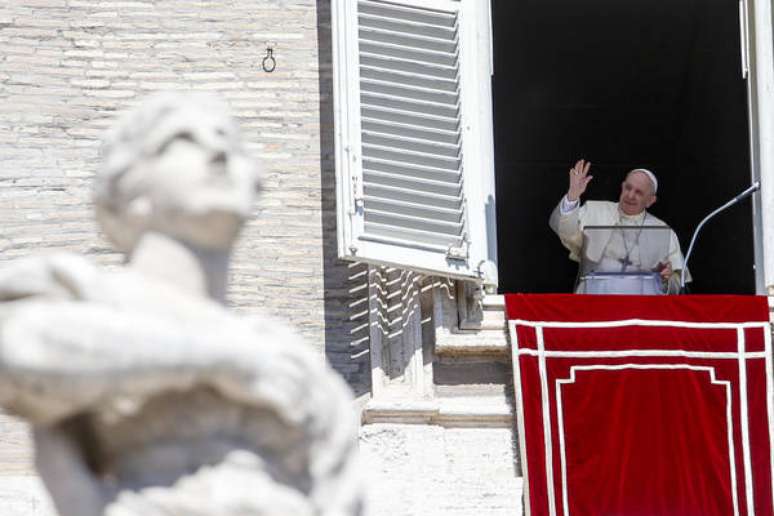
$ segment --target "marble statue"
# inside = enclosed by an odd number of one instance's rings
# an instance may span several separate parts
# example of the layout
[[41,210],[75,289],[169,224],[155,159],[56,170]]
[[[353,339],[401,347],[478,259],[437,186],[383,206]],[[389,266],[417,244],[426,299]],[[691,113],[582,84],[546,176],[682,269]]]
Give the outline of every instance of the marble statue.
[[259,184],[258,171],[241,146],[237,128],[223,104],[209,96],[165,94],[152,98],[127,115],[108,136],[104,151],[104,165],[97,175],[95,193],[98,219],[107,237],[128,256],[125,268],[108,272],[75,255],[57,254],[16,261],[0,272],[0,406],[32,423],[37,468],[61,516],[108,516],[215,515],[229,516],[362,515],[362,495],[357,468],[357,425],[348,387],[300,338],[282,324],[267,318],[237,316],[224,307],[230,250],[251,209]]

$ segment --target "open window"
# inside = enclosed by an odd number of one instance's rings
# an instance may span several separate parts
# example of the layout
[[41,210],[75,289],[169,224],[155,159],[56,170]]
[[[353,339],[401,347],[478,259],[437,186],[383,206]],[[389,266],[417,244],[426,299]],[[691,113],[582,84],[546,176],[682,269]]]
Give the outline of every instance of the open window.
[[[583,199],[617,201],[623,176],[631,168],[646,167],[659,176],[658,200],[650,211],[675,229],[685,254],[695,226],[706,215],[751,184],[751,164],[745,48],[742,44],[746,20],[736,0],[492,0],[495,74],[493,80],[493,94],[499,242],[500,284],[502,292],[570,292],[578,269],[547,225],[549,214],[567,189],[567,170],[580,157],[591,161],[593,179]],[[725,212],[706,226],[697,242],[690,263],[693,293],[755,293],[756,263],[753,227],[761,221],[754,218],[749,199]]]
[[470,279],[489,284],[497,284],[493,159],[491,119],[489,15],[487,3],[455,0],[333,0],[333,12],[335,129],[339,257],[349,260],[400,267],[448,277]]

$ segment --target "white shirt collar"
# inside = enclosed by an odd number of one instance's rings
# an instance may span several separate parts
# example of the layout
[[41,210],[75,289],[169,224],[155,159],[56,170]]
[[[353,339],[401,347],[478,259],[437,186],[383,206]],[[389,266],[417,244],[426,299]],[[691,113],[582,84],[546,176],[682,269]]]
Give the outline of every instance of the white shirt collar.
[[647,210],[643,210],[643,211],[635,215],[627,215],[618,205],[619,220],[623,222],[624,221],[632,223],[642,223],[647,215]]

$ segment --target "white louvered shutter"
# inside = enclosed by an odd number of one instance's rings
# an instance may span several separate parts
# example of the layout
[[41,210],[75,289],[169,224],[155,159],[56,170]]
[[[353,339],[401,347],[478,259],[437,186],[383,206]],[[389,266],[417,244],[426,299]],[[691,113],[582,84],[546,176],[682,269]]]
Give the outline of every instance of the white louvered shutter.
[[489,12],[485,0],[334,0],[334,74],[336,113],[336,151],[339,254],[341,258],[413,269],[446,276],[478,279],[496,284],[493,173],[492,158],[488,23],[480,14]]

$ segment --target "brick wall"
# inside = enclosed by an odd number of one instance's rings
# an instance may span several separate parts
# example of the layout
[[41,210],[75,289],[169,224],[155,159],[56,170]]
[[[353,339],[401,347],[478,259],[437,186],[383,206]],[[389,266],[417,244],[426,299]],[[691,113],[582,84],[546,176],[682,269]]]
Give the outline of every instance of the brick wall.
[[[91,179],[99,165],[100,136],[120,112],[153,91],[174,89],[214,91],[227,100],[240,122],[250,151],[264,163],[265,191],[256,208],[256,219],[248,225],[235,252],[230,299],[236,310],[249,313],[261,309],[292,322],[345,375],[358,394],[366,392],[368,379],[367,328],[363,314],[366,293],[364,267],[343,265],[336,259],[331,80],[330,2],[307,0],[139,0],[135,1],[87,0],[16,0],[0,5],[0,179],[0,263],[22,256],[62,249],[84,254],[109,267],[120,263],[121,257],[112,252],[99,234],[92,215]],[[260,66],[268,45],[273,45],[277,68],[268,74]]]

